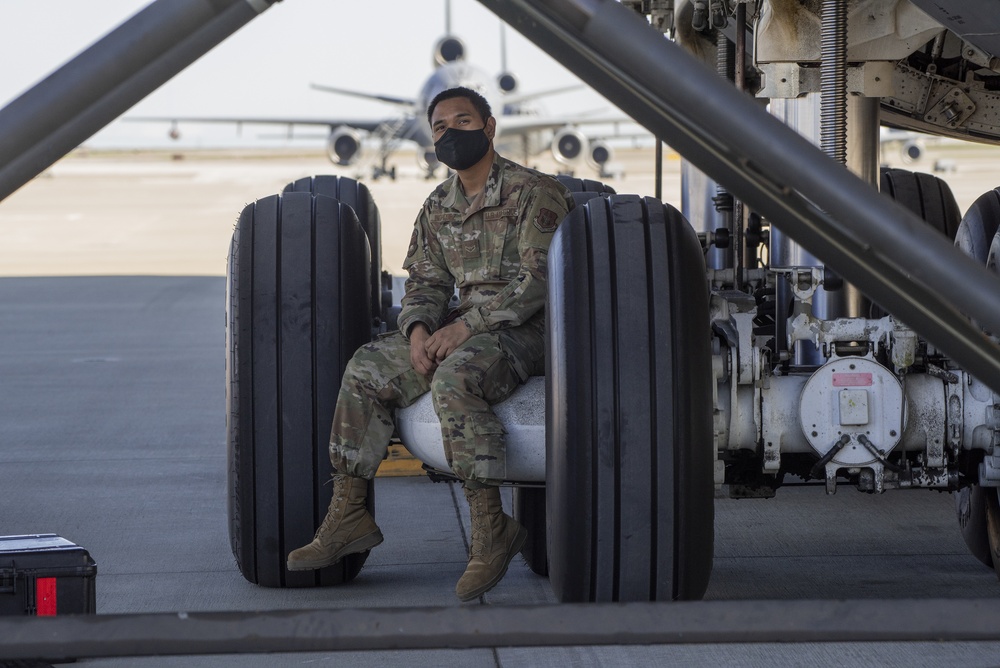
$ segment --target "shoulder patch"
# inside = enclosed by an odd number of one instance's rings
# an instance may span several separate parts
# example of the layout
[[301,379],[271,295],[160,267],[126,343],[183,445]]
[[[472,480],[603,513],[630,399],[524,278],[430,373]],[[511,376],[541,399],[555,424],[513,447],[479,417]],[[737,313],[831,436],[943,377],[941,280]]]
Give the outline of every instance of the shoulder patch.
[[418,248],[418,233],[415,228],[412,233],[407,253],[407,258],[413,257]]
[[559,222],[557,213],[544,207],[540,209],[538,214],[534,221],[535,228],[544,233],[550,233],[555,231]]

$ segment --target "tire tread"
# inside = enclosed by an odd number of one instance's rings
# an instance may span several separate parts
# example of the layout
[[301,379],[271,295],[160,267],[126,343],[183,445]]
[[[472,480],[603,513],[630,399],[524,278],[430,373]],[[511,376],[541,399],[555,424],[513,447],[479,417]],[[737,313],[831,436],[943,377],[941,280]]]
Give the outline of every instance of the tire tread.
[[227,397],[230,420],[227,439],[230,462],[230,538],[240,571],[251,582],[268,587],[303,587],[341,583],[356,577],[368,554],[351,555],[332,567],[310,572],[289,572],[284,568],[287,552],[309,542],[330,501],[330,467],[327,441],[341,375],[354,350],[370,339],[370,293],[367,239],[352,209],[336,200],[306,192],[287,192],[249,204],[241,214],[231,247],[229,311],[227,318],[229,385]]
[[[707,299],[700,243],[680,213],[651,198],[613,196],[594,199],[574,211],[559,229],[550,252],[549,371],[547,381],[547,450],[550,578],[557,595],[565,601],[631,601],[697,598],[704,594],[711,568],[713,510],[710,360]],[[583,507],[583,521],[570,521]],[[692,240],[698,251],[688,260]]]

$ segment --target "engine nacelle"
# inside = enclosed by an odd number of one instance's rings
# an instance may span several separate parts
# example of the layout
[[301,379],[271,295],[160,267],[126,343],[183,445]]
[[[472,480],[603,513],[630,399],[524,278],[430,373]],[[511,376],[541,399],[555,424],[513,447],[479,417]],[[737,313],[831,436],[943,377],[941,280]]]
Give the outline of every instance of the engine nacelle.
[[572,127],[565,127],[558,131],[553,137],[551,146],[552,154],[556,161],[563,165],[571,166],[577,164],[589,156],[589,139],[577,129]]
[[910,140],[902,143],[900,148],[903,161],[906,163],[911,163],[917,161],[923,156],[925,148],[922,142],[914,140]]
[[327,151],[330,161],[341,166],[348,166],[356,162],[361,156],[363,147],[361,136],[355,129],[340,127],[331,132],[328,141]]
[[595,141],[590,144],[588,155],[588,162],[595,168],[603,172],[605,166],[613,157],[613,153],[612,148],[602,141]]
[[433,146],[416,150],[417,165],[429,179],[440,164],[438,160]]
[[464,59],[465,51],[464,43],[456,37],[450,36],[445,36],[440,39],[435,46],[433,54],[434,65],[439,66]]
[[497,84],[502,93],[506,94],[514,92],[518,86],[518,82],[515,76],[509,72],[502,72],[497,78]]

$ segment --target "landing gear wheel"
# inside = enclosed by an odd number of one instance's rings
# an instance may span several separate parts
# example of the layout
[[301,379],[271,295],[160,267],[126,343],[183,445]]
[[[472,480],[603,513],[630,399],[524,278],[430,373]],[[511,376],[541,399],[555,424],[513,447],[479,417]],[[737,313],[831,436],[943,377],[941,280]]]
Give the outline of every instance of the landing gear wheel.
[[372,312],[373,317],[382,320],[383,311],[380,215],[367,186],[353,179],[331,175],[321,175],[299,179],[285,186],[283,192],[308,192],[333,198],[351,207],[367,237],[370,249],[371,267],[370,271]]
[[971,554],[989,568],[996,568],[992,557],[991,542],[988,530],[987,507],[987,496],[992,492],[995,497],[996,492],[992,490],[986,490],[978,485],[972,485],[953,493],[956,513],[963,538]]
[[573,193],[583,193],[583,192],[603,194],[615,194],[616,191],[611,187],[601,182],[595,180],[578,178],[562,175],[560,175],[555,178]]
[[[986,531],[991,561],[996,575],[1000,580],[1000,488],[980,488],[985,499]],[[1000,273],[1000,230],[996,230],[987,257],[986,266],[996,273]],[[994,221],[1000,221],[999,215]],[[998,191],[993,191],[996,195]]]
[[540,576],[548,577],[548,561],[546,547],[546,526],[545,489],[541,487],[514,487],[512,491],[513,503],[513,517],[524,526],[527,531],[527,537],[521,551],[522,555],[531,571]]
[[[945,181],[933,175],[896,168],[881,168],[880,173],[880,192],[888,196],[920,217],[932,227],[954,241],[961,217],[961,212],[950,188]],[[872,319],[880,319],[889,313],[879,305],[872,302],[868,316]]]
[[285,565],[287,552],[308,543],[326,512],[332,490],[328,446],[329,432],[343,370],[356,348],[370,340],[370,271],[366,237],[352,209],[331,198],[301,192],[268,197],[246,206],[239,219],[230,247],[227,289],[227,431],[230,540],[239,569],[249,582],[270,587],[300,587],[337,584],[354,579],[364,564],[368,553],[347,556],[339,563],[319,571],[287,572]]
[[945,181],[933,175],[894,168],[882,168],[880,175],[880,191],[888,195],[923,219],[940,232],[954,241],[961,219],[961,213],[950,187]]
[[[532,572],[542,576],[548,577],[548,557],[546,545],[546,517],[545,490],[541,488],[515,487],[513,491],[513,507],[514,517],[526,528],[528,535],[521,553]],[[571,192],[576,206],[581,206],[593,198],[615,193],[614,189],[598,181],[559,175],[556,179]]]
[[[997,491],[973,485],[954,493],[955,507],[962,536],[971,554],[988,567],[996,569],[1000,566],[994,556],[997,547],[991,545],[997,532],[998,513],[994,508],[991,526],[989,504],[996,504]],[[982,195],[973,203],[962,219],[955,236],[955,244],[969,256],[988,266],[991,255],[991,248],[997,245],[995,238],[1000,226],[1000,187]]]
[[955,238],[955,244],[967,254],[986,265],[992,241],[1000,225],[1000,187],[982,194],[970,207],[959,226]]
[[549,290],[546,386],[547,495],[549,576],[555,593],[561,601],[661,601],[702,598],[709,582],[713,556],[713,446],[710,330],[703,253],[694,231],[677,210],[651,198],[615,196],[593,200],[575,209],[558,229],[549,251]]
[[984,489],[980,488],[985,498],[985,519],[988,541],[988,548],[994,570],[1000,579],[1000,493],[996,488]]
[[608,195],[616,194],[614,188],[603,183],[595,180],[575,178],[563,175],[560,175],[555,178],[569,190],[573,198],[575,206],[581,206],[593,198]]

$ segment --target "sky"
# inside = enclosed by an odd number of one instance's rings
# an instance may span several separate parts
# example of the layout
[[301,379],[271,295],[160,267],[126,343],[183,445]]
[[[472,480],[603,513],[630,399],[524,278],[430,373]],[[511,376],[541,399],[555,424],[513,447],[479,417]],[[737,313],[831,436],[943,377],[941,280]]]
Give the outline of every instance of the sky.
[[[386,104],[311,90],[311,82],[403,97],[415,97],[420,85],[432,72],[432,47],[445,32],[445,0],[284,0],[276,4],[131,109],[124,116],[236,116],[381,117],[393,114],[394,109]],[[5,105],[146,5],[150,0],[0,0],[0,106]],[[285,128],[244,128],[241,136],[233,126],[181,126],[181,141],[167,139],[168,125],[116,122],[85,143],[95,148],[185,146],[291,145],[282,136]],[[500,21],[475,0],[452,0],[452,32],[465,42],[467,60],[493,74],[501,72]],[[520,91],[526,92],[580,83],[577,78],[512,29],[506,29],[508,69],[519,78]],[[551,113],[573,113],[615,110],[595,92],[586,89],[551,97],[541,104]]]

